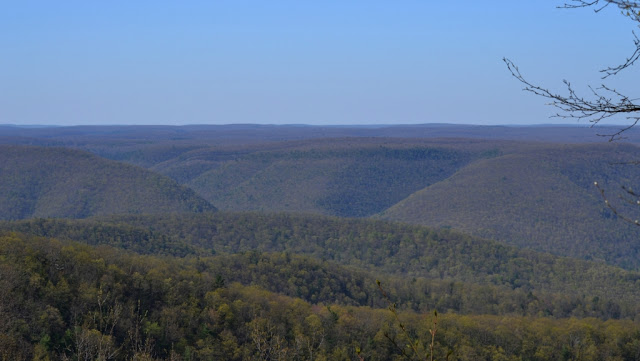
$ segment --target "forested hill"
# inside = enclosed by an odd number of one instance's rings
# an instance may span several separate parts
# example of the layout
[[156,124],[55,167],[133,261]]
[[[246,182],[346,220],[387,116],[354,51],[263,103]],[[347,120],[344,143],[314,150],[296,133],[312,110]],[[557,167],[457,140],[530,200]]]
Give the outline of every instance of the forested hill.
[[[0,143],[8,142],[14,144],[52,145],[56,144],[60,146],[100,149],[108,153],[107,149],[111,149],[112,154],[130,152],[133,146],[139,148],[172,142],[204,146],[217,145],[240,145],[297,140],[306,140],[324,138],[364,137],[425,138],[456,138],[529,141],[568,143],[601,142],[608,138],[599,138],[597,134],[614,134],[619,128],[603,126],[592,128],[587,124],[518,126],[491,126],[444,124],[349,125],[339,126],[233,124],[228,125],[189,125],[181,126],[137,125],[34,127],[22,127],[6,125],[0,125]],[[632,142],[639,131],[635,129],[631,129],[626,133]]]
[[[352,127],[244,126],[0,128],[0,228],[0,360],[279,360],[400,360],[408,343],[428,352],[433,309],[440,311],[434,345],[437,359],[480,360],[637,360],[639,347],[640,252],[636,229],[607,210],[592,183],[597,180],[615,202],[620,185],[634,186],[640,172],[639,168],[621,164],[640,159],[640,149],[630,144],[575,144],[585,139],[585,128],[573,134],[571,127],[490,128],[460,126]],[[537,136],[554,134],[554,142],[535,142]],[[461,138],[425,138],[455,134]],[[619,205],[619,211],[636,211]]]
[[0,145],[0,219],[18,219],[34,217],[64,217],[77,218],[118,213],[198,212],[215,211],[214,207],[191,190],[166,177],[138,167],[101,158],[88,152],[61,148]]
[[349,217],[382,217],[389,220],[460,229],[469,233],[519,246],[566,256],[603,261],[630,269],[640,268],[640,244],[637,240],[636,227],[621,220],[606,208],[593,182],[598,180],[618,209],[632,217],[639,215],[637,207],[626,207],[618,198],[621,185],[636,188],[640,173],[640,167],[624,164],[640,159],[640,147],[628,144],[574,144],[528,143],[458,139],[341,138],[278,143],[241,148],[221,147],[192,150],[156,165],[151,168],[191,187],[221,209],[236,211],[277,211],[300,212]]
[[[544,314],[558,316],[634,317],[638,312],[636,301],[640,295],[640,274],[599,263],[564,258],[503,245],[497,242],[470,237],[457,232],[371,220],[347,220],[336,218],[282,214],[234,213],[217,212],[212,214],[190,215],[121,216],[84,220],[51,220],[39,219],[16,222],[0,222],[0,230],[11,231],[78,241],[94,245],[109,245],[145,253],[204,257],[212,254],[245,254],[240,259],[217,260],[229,266],[220,266],[218,272],[231,280],[248,280],[279,293],[292,289],[291,296],[304,297],[310,301],[328,301],[349,300],[349,304],[371,305],[376,293],[374,282],[376,278],[392,278],[395,294],[413,307],[435,307],[463,312]],[[304,271],[295,276],[282,270],[297,262],[291,255],[299,255],[334,265],[321,265],[302,261]],[[323,284],[317,277],[338,277]],[[260,252],[280,254],[275,256],[261,256]],[[412,279],[424,279],[418,283],[404,282]],[[251,268],[258,273],[252,276],[247,274]],[[362,278],[362,272],[372,275]]]
[[597,181],[606,190],[611,203],[622,213],[630,217],[640,216],[636,206],[620,200],[621,186],[636,188],[640,173],[640,167],[623,163],[640,160],[640,148],[629,145],[594,144],[590,145],[546,145],[523,152],[516,152],[478,161],[463,168],[445,180],[434,184],[416,193],[382,213],[384,219],[442,227],[451,227],[475,235],[505,242],[514,245],[571,257],[600,260],[631,269],[640,268],[640,246],[637,227],[617,217],[607,208],[593,182]]
[[497,151],[494,144],[481,141],[466,141],[463,147],[450,140],[428,141],[412,139],[372,138],[340,138],[281,143],[241,148],[222,148],[216,147],[194,150],[155,165],[150,169],[169,176],[190,187],[221,209],[233,211],[280,211],[314,213],[347,217],[364,217],[373,215],[384,210],[407,197],[412,193],[449,176],[472,160],[493,155]]
[[[640,149],[635,145],[603,142],[590,131],[606,133],[606,129],[590,130],[578,127],[484,127],[441,125],[374,127],[331,127],[231,125],[227,126],[187,126],[183,127],[139,126],[32,128],[4,127],[0,142],[58,145],[82,149],[120,161],[141,166],[171,178],[222,210],[309,213],[346,217],[381,217],[388,220],[459,229],[471,234],[558,255],[602,261],[629,269],[640,269],[640,248],[635,227],[622,221],[606,208],[592,182],[600,181],[612,202],[617,202],[621,185],[637,188],[636,180],[640,178],[640,167],[620,164],[640,160]],[[99,206],[101,201],[90,197],[94,208],[88,207],[85,195],[92,189],[78,186],[73,178],[60,184],[72,183],[78,194],[61,201],[52,194],[69,194],[68,188],[38,188],[23,182],[14,186],[5,182],[2,189],[25,201],[9,202],[3,218],[56,215],[79,217],[97,214],[124,212],[137,213],[171,211],[172,206],[154,206],[155,194],[143,201],[132,193],[121,204],[127,209]],[[42,212],[43,203],[34,206],[40,197],[56,200],[46,202],[48,208],[59,204],[57,211]],[[638,215],[638,207],[624,208],[624,202],[616,205],[632,218]],[[133,192],[128,185],[112,190],[116,193]],[[547,136],[551,142],[530,142]],[[431,138],[439,136],[455,136],[468,138]],[[108,213],[97,208],[113,208]],[[144,189],[159,189],[155,184]],[[135,208],[127,205],[137,201]]]
[[[386,308],[358,307],[332,303],[314,303],[238,283],[227,283],[219,274],[221,259],[214,257],[190,258],[184,259],[138,255],[109,247],[97,247],[15,234],[0,234],[0,333],[0,359],[15,361],[40,360],[231,360],[326,360],[347,361],[362,358],[369,361],[397,360],[402,358],[402,350],[395,346],[410,343],[422,350],[428,349],[430,338],[425,337],[433,328],[430,317],[400,310],[397,321]],[[455,360],[533,360],[548,361],[562,359],[631,360],[637,355],[639,327],[633,320],[567,319],[511,315],[462,315],[449,313],[439,315],[434,347],[435,355],[440,361],[453,352]],[[269,265],[269,257],[248,255],[247,271],[257,275],[272,269],[256,267]],[[304,276],[312,267],[295,271],[296,256],[288,263],[284,255],[279,257],[281,268]],[[400,332],[399,322],[403,323],[407,333]],[[485,288],[486,297],[497,297]]]

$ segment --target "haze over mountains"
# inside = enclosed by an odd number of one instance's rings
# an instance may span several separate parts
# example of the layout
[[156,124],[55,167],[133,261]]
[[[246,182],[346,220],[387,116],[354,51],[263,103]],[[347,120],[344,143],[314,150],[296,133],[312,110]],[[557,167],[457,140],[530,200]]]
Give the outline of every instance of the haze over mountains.
[[[391,359],[397,352],[380,333],[394,329],[375,316],[388,306],[375,281],[380,280],[402,312],[446,311],[448,336],[438,342],[442,350],[454,349],[471,361],[481,349],[487,360],[505,356],[550,360],[562,352],[577,356],[587,344],[607,352],[632,355],[634,326],[624,322],[639,319],[640,247],[637,227],[617,217],[605,205],[593,182],[598,181],[620,212],[633,217],[638,209],[617,199],[621,185],[633,187],[640,176],[640,168],[631,164],[640,158],[640,149],[635,143],[609,143],[593,134],[601,130],[579,127],[486,127],[450,125],[343,127],[232,125],[228,126],[145,127],[135,126],[28,128],[0,126],[0,286],[10,293],[0,297],[0,315],[9,321],[0,326],[0,347],[15,359],[32,359],[35,354],[76,356],[87,338],[108,336],[123,361],[141,353],[141,340],[151,340],[146,354],[165,359],[176,357],[198,359],[229,358],[240,360],[265,359],[254,340],[269,329],[298,360],[320,351],[328,359],[354,359],[354,338],[370,359]],[[605,321],[627,340],[612,346],[611,332],[582,338],[584,344],[571,343],[576,331],[596,327],[591,324],[565,325],[562,318]],[[508,344],[491,326],[480,335],[473,329],[496,322],[501,317],[513,317],[509,324],[531,324],[538,328]],[[108,320],[105,309],[94,305],[101,297],[129,312],[109,331],[94,320]],[[294,346],[318,336],[315,330],[337,335],[302,351]],[[129,332],[133,326],[146,330],[137,342]],[[353,326],[355,312],[371,323]],[[136,319],[135,312],[144,312],[149,322]],[[282,312],[275,304],[293,308]],[[537,336],[557,333],[557,338]]]
[[0,219],[21,219],[35,217],[57,217],[84,218],[98,215],[128,213],[196,212],[214,211],[215,207],[196,195],[193,191],[180,185],[168,178],[136,166],[111,161],[83,151],[69,149],[0,145],[0,204]]
[[418,191],[383,212],[381,218],[412,223],[459,229],[475,235],[503,241],[518,246],[575,257],[601,260],[629,268],[638,268],[639,249],[636,227],[620,219],[604,206],[601,196],[593,185],[594,180],[604,185],[616,207],[628,215],[638,215],[637,210],[617,199],[621,185],[633,186],[640,177],[640,168],[622,163],[636,160],[640,155],[637,147],[628,145],[593,144],[589,145],[543,145],[489,159],[483,159],[461,169],[454,175],[443,181]]
[[[569,125],[499,126],[460,125],[450,124],[331,126],[287,125],[232,124],[228,125],[145,126],[138,125],[124,126],[111,125],[107,126],[30,127],[7,125],[0,125],[0,141],[12,143],[19,142],[31,142],[43,145],[56,142],[60,145],[73,146],[94,145],[115,146],[114,141],[120,146],[128,144],[151,144],[171,140],[176,143],[187,142],[195,144],[223,145],[257,143],[318,138],[367,137],[428,138],[472,138],[571,143],[600,142],[609,138],[597,136],[617,133],[619,128],[615,126],[601,126],[593,128],[583,124]],[[637,129],[630,129],[625,140],[631,142],[638,142]]]
[[[191,189],[218,209],[230,211],[300,212],[347,217],[376,217],[391,220],[440,227],[450,227],[483,237],[555,254],[603,261],[632,269],[640,266],[635,229],[612,214],[604,205],[592,182],[599,181],[616,201],[620,185],[632,186],[640,174],[638,167],[616,164],[637,160],[640,156],[637,146],[605,142],[593,133],[610,133],[611,129],[596,129],[580,127],[495,127],[434,125],[385,127],[343,127],[233,125],[227,126],[148,127],[116,127],[3,128],[3,142],[77,147],[110,158],[139,165],[166,176]],[[61,203],[58,210],[26,212],[16,218],[33,215],[52,216],[104,215],[103,211],[65,210]],[[171,209],[153,206],[149,202],[149,209]],[[203,209],[192,205],[185,208]]]

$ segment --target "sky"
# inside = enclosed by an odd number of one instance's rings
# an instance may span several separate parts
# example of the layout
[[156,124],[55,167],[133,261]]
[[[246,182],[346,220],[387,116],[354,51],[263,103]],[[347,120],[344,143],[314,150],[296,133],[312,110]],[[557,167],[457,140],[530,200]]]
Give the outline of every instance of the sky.
[[[557,9],[564,2],[552,0],[466,1],[361,0],[285,1],[278,0],[108,1],[78,1],[0,0],[0,124],[78,125],[83,124],[157,124],[168,125],[254,123],[263,124],[406,124],[429,123],[490,124],[556,124],[577,122],[550,118],[555,112],[544,100],[522,91],[522,85],[509,74],[502,57],[513,60],[528,80],[560,91],[566,78],[581,91],[602,83],[597,70],[620,63],[632,53],[634,23],[620,15],[620,11],[613,7],[597,14],[591,9]],[[631,93],[637,89],[638,67],[628,69],[612,81],[617,89]]]

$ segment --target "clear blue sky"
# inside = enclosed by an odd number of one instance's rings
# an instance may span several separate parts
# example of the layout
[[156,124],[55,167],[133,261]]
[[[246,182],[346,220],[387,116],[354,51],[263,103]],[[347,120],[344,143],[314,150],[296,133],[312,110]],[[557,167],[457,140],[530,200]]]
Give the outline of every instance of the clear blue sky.
[[[548,118],[555,110],[545,105],[545,100],[521,91],[522,86],[510,76],[501,58],[506,56],[516,62],[528,79],[559,90],[565,77],[582,89],[589,83],[599,84],[598,69],[621,62],[632,51],[632,23],[613,8],[599,15],[588,9],[574,10],[555,9],[562,1],[413,1],[341,0],[307,1],[253,0],[161,1],[3,1],[0,13],[0,124],[214,124],[247,123],[365,124],[422,123],[521,124],[564,122]],[[617,79],[619,89],[637,90],[638,69],[630,69]]]

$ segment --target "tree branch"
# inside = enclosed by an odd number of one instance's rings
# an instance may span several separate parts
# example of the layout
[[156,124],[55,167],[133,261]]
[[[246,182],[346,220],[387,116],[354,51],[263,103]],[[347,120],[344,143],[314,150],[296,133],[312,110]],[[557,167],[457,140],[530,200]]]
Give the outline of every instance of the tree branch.
[[[603,188],[599,184],[598,182],[594,182],[594,184],[599,191],[605,203],[606,207],[610,209],[616,216],[627,222],[635,225],[640,227],[640,221],[636,219],[629,218],[618,211],[616,207],[613,206],[607,197]],[[630,199],[619,196],[622,200],[630,204],[640,206],[640,195],[636,193],[629,188],[622,186],[622,189],[630,196],[635,199]]]
[[605,74],[601,79],[605,79],[613,75],[617,75],[621,71],[633,65],[640,57],[640,40],[634,31],[632,32],[635,39],[634,40],[635,49],[633,53],[630,57],[626,58],[624,63],[614,67],[609,67],[600,71],[600,72]]
[[[622,114],[631,124],[612,134],[598,134],[602,136],[609,137],[609,141],[621,139],[623,133],[636,125],[640,120],[640,104],[637,103],[638,99],[631,98],[604,84],[597,88],[589,87],[591,95],[586,97],[579,95],[568,80],[563,81],[566,87],[566,94],[553,93],[548,89],[532,84],[523,77],[518,68],[510,59],[503,59],[512,75],[525,85],[525,90],[551,100],[549,104],[559,109],[558,113],[552,116],[565,119],[569,118],[589,121],[593,126],[606,119]],[[571,9],[593,7],[596,14],[611,5],[618,7],[622,14],[640,25],[640,2],[631,0],[571,0],[558,7]],[[640,38],[633,32],[634,40],[634,52],[619,65],[608,67],[600,71],[603,79],[616,75],[623,70],[632,66],[640,59]]]
[[[553,116],[559,118],[585,120],[591,122],[593,126],[601,121],[617,115],[640,113],[640,104],[636,104],[637,99],[632,99],[622,94],[618,91],[603,84],[598,88],[590,87],[592,97],[588,98],[578,95],[568,80],[563,81],[567,89],[567,96],[552,92],[548,89],[533,84],[526,80],[517,67],[511,60],[504,58],[503,59],[512,75],[518,80],[525,85],[524,90],[551,100],[548,104],[557,108],[561,111]],[[616,133],[612,134],[602,135],[610,137],[610,141],[617,140],[622,133],[635,125],[640,121],[640,116],[628,116],[627,119],[633,121],[632,125],[627,127]]]

